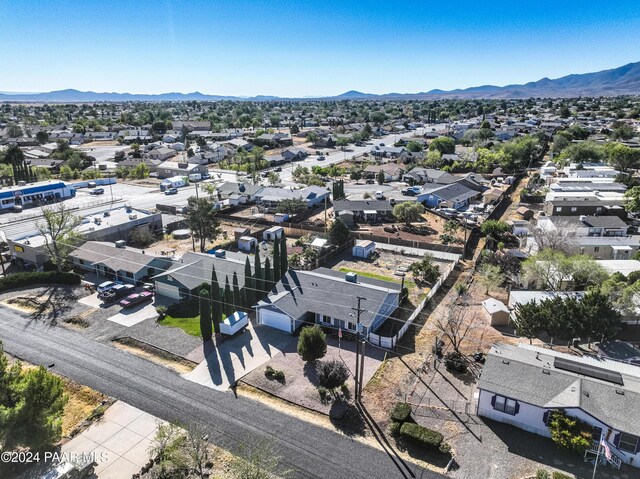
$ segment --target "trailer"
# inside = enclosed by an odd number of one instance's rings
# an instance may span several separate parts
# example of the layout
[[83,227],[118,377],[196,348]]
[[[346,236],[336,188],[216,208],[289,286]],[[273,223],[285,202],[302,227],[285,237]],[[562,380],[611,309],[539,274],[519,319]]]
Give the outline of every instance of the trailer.
[[244,312],[237,311],[230,316],[224,319],[220,324],[220,332],[225,336],[231,336],[235,335],[238,331],[242,330],[244,332],[249,323],[249,318],[248,314]]
[[185,186],[187,182],[184,176],[175,176],[173,177],[167,178],[162,181],[160,185],[161,192],[173,188],[179,188]]

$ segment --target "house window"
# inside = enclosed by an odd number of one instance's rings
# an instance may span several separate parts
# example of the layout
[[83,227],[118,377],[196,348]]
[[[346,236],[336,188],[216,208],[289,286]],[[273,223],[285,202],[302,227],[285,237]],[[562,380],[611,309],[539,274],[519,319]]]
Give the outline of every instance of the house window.
[[348,322],[347,325],[347,329],[350,330],[355,330],[355,324],[351,322]]
[[623,451],[631,453],[635,453],[638,443],[639,438],[625,433],[620,433],[620,436],[618,448]]
[[577,212],[577,207],[571,207],[571,212]]
[[562,207],[556,207],[556,212],[560,212],[562,211]]
[[322,315],[321,316],[321,321],[325,324],[332,324],[332,318],[328,316]]
[[516,409],[517,403],[515,400],[496,395],[494,405],[494,409],[498,411],[503,412],[507,414],[514,415],[516,414]]
[[596,253],[599,252],[599,246],[595,246],[594,248],[594,252]]

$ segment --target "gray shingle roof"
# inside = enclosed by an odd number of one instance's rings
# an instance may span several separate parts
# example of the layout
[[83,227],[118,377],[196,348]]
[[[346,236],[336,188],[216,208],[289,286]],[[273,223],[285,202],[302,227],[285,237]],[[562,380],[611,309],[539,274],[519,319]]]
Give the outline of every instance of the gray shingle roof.
[[[636,413],[640,400],[640,367],[600,358],[580,357],[526,345],[513,346],[499,343],[493,346],[487,357],[478,386],[481,389],[544,408],[562,408],[575,407],[581,409],[614,429],[635,435],[640,435],[640,415]],[[582,364],[620,373],[624,382],[623,386],[558,368],[554,365],[556,358],[562,358]]]
[[347,211],[358,212],[368,210],[375,210],[379,212],[388,212],[393,210],[393,206],[387,200],[337,200],[333,202],[334,212]]
[[113,244],[91,241],[87,241],[71,253],[70,257],[94,264],[98,263],[103,264],[114,271],[123,271],[132,273],[136,273],[154,263],[160,263],[165,262],[167,268],[170,264],[170,260],[124,248],[116,248]]
[[354,307],[358,306],[356,296],[366,297],[361,306],[366,310],[361,315],[361,323],[369,327],[390,296],[397,296],[400,291],[401,284],[359,276],[357,284],[346,281],[344,273],[324,268],[319,268],[312,271],[297,271],[289,270],[264,301],[259,302],[259,308],[272,305],[293,318],[298,318],[309,311],[345,320],[349,320]]

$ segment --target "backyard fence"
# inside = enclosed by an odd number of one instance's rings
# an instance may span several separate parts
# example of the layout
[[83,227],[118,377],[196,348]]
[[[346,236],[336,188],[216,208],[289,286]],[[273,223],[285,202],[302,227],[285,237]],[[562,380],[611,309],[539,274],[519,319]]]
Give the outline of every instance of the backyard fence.
[[387,349],[393,349],[401,339],[427,304],[433,297],[448,278],[455,268],[457,262],[452,262],[451,264],[445,272],[436,282],[427,294],[425,298],[422,300],[402,327],[395,335],[390,337],[382,336],[373,333],[369,333],[368,342],[372,344]]

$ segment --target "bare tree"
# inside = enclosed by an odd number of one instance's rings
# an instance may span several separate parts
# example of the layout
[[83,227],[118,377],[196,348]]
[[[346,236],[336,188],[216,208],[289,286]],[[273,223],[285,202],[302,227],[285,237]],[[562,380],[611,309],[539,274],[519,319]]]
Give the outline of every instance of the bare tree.
[[472,328],[472,321],[468,317],[467,313],[469,309],[466,304],[461,304],[454,301],[443,307],[441,311],[437,316],[435,322],[436,329],[449,340],[452,346],[456,352],[461,353],[460,349]]
[[260,440],[242,451],[240,456],[236,457],[231,466],[232,476],[236,479],[271,479],[277,475],[279,477],[286,477],[291,472],[279,470],[280,466],[281,458],[273,443],[267,440]]
[[63,272],[63,268],[68,256],[77,246],[83,242],[84,238],[82,234],[75,229],[83,222],[82,218],[72,213],[72,210],[66,207],[63,203],[59,203],[56,207],[43,208],[43,219],[36,223],[36,227],[45,240],[45,248],[49,255],[52,262],[56,265],[59,272]]
[[546,229],[539,227],[535,227],[530,230],[539,250],[549,249],[562,252],[566,254],[571,254],[575,251],[577,246],[574,239],[575,237],[574,233],[569,229]]

